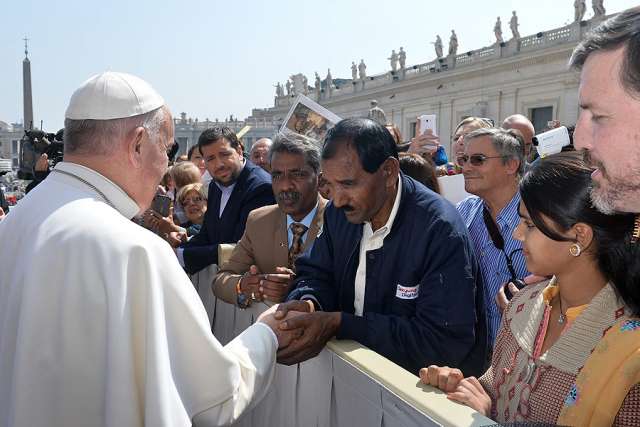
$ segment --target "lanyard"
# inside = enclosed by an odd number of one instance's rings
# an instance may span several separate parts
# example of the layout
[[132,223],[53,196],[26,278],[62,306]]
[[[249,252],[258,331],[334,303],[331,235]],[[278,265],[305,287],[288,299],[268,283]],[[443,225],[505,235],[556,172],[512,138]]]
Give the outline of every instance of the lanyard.
[[520,279],[519,280],[513,266],[512,258],[515,252],[522,251],[522,249],[516,249],[509,254],[506,253],[504,240],[496,224],[486,206],[483,209],[483,218],[488,232],[495,247],[503,253],[511,279],[509,280],[518,286]]

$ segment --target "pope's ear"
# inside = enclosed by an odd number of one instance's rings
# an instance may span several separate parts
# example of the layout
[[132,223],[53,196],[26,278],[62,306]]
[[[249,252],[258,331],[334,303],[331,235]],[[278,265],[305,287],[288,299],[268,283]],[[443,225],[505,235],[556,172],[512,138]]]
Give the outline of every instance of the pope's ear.
[[127,136],[125,140],[125,145],[130,161],[134,166],[140,166],[142,159],[143,144],[146,131],[144,127],[140,126],[130,132]]

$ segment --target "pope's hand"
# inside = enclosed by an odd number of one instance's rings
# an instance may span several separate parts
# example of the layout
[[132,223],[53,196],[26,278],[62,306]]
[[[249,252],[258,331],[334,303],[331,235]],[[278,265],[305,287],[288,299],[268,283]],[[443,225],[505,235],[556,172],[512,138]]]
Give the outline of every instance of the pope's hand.
[[[279,328],[280,321],[274,317],[274,314],[278,308],[278,305],[275,305],[259,315],[257,321],[265,324],[273,330],[278,340],[278,348],[280,349],[289,346],[291,342],[303,335],[301,330],[284,331]],[[301,314],[300,312],[292,311],[282,320],[289,320],[296,316]]]

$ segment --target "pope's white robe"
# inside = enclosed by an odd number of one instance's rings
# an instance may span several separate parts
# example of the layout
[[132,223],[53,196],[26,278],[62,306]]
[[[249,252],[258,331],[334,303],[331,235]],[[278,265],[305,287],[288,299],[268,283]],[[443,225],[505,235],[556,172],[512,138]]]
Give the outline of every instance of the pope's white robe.
[[19,204],[0,224],[0,425],[5,427],[169,426],[214,425],[232,422],[253,402],[264,396],[273,375],[277,342],[274,333],[264,324],[255,324],[224,348],[213,336],[203,305],[168,244],[155,235],[130,221],[140,208],[116,185],[91,169],[68,163],[59,163],[56,169],[73,173],[99,189],[116,208],[111,207],[86,183],[54,171]]

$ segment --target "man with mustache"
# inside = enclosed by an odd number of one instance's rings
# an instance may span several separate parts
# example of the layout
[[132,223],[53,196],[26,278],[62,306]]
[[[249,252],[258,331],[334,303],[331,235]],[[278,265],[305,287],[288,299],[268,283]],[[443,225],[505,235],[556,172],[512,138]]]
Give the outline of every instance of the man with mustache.
[[575,148],[586,150],[592,163],[597,169],[592,176],[593,188],[591,194],[594,205],[603,213],[622,212],[640,213],[640,120],[640,24],[640,7],[633,7],[601,23],[575,49],[570,62],[573,68],[581,71],[579,94],[580,113],[574,135]]
[[325,211],[323,230],[311,250],[297,259],[295,288],[288,297],[290,301],[279,306],[276,318],[292,310],[306,312],[279,324],[282,331],[301,330],[302,336],[280,351],[278,357],[279,363],[292,364],[316,356],[331,337],[356,340],[415,374],[423,366],[439,362],[480,374],[487,363],[486,322],[481,277],[466,228],[455,208],[443,198],[400,172],[396,142],[385,127],[370,119],[344,119],[327,133],[322,152],[322,169],[333,199]]
[[230,259],[222,267],[214,282],[213,289],[216,296],[229,303],[245,307],[253,301],[265,299],[274,302],[281,302],[288,294],[290,282],[294,276],[294,261],[301,253],[312,246],[317,234],[322,227],[323,212],[327,201],[318,195],[318,178],[320,167],[320,154],[313,142],[301,136],[279,134],[268,155],[271,171],[273,192],[278,204],[259,208],[249,214],[244,234],[234,249]]
[[218,260],[217,246],[221,243],[236,243],[244,233],[246,221],[250,212],[254,209],[274,203],[270,176],[262,169],[243,157],[243,147],[235,133],[227,127],[214,127],[204,131],[199,137],[198,148],[204,159],[207,170],[213,178],[208,191],[208,207],[200,233],[176,250],[180,263],[190,275],[212,264],[217,264]]

